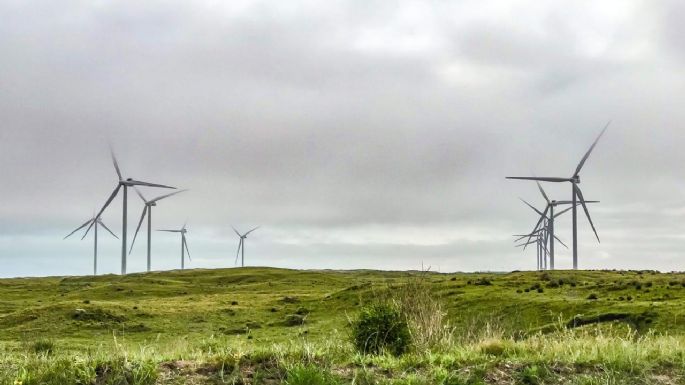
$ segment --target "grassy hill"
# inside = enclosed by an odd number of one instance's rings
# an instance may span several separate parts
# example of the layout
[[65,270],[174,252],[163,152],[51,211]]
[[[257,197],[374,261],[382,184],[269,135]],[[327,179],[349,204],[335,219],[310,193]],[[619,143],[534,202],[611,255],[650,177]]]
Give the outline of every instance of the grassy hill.
[[[82,371],[85,379],[61,378],[62,383],[150,384],[155,383],[363,383],[361,376],[374,383],[526,383],[602,381],[678,381],[681,376],[685,330],[685,275],[650,272],[594,271],[515,272],[506,274],[445,274],[410,272],[348,271],[302,271],[266,268],[173,271],[118,276],[0,279],[0,384],[61,383],[46,379],[58,371],[65,373]],[[429,351],[414,351],[403,357],[371,357],[355,353],[349,341],[349,318],[355,318],[360,308],[381,298],[387,300],[406,288],[420,287],[426,299],[435,301],[446,314],[443,321],[451,331],[449,341]],[[610,359],[596,354],[600,345],[617,356]],[[615,349],[632,353],[638,356],[620,355]],[[639,361],[645,351],[654,357]],[[606,371],[613,359],[619,365]],[[298,373],[310,379],[297,380]]]

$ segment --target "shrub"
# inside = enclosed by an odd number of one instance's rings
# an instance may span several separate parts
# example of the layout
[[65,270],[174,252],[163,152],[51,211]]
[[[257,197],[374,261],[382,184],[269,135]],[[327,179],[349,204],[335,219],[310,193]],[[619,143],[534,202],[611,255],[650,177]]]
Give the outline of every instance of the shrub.
[[284,322],[283,321],[284,326],[296,326],[303,325],[305,322],[305,316],[304,316],[297,314],[291,314],[286,316]]
[[588,295],[587,299],[590,300],[597,300],[598,298],[598,296],[594,293],[592,293]]
[[377,304],[363,309],[356,320],[352,324],[352,335],[353,343],[358,351],[365,354],[380,354],[387,352],[396,356],[401,355],[407,351],[411,343],[409,328],[407,322],[398,310],[391,306],[383,304]]

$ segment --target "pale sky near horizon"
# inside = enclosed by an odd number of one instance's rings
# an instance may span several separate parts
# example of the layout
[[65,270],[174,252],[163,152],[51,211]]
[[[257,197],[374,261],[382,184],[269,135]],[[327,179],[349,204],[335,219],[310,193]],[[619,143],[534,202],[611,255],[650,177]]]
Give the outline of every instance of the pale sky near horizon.
[[[508,175],[569,176],[606,121],[613,122],[582,171],[582,188],[587,199],[602,200],[590,210],[602,241],[598,244],[584,215],[579,216],[580,268],[685,270],[685,108],[685,3],[677,1],[236,1],[150,2],[0,0],[0,276],[84,275],[92,272],[92,238],[61,240],[103,204],[117,180],[108,153],[108,141],[116,151],[124,176],[191,189],[158,205],[152,228],[174,228],[188,221],[189,268],[233,267],[238,241],[230,225],[243,230],[261,224],[246,242],[246,262],[250,265],[315,269],[420,269],[422,265],[440,271],[535,269],[535,251],[514,249],[511,234],[531,230],[537,217],[517,199],[521,197],[541,207],[543,202],[534,184],[503,179]],[[179,268],[180,240],[173,234],[153,234],[153,269]],[[121,243],[100,232],[100,272],[118,273]],[[129,272],[145,269],[145,233],[141,233],[129,260]],[[102,217],[115,233],[121,234],[121,200],[115,200]],[[132,191],[129,195],[129,243],[143,206]],[[557,235],[569,245],[571,241],[570,215],[557,222]],[[570,199],[570,186],[546,184],[554,199]],[[570,268],[571,251],[558,247],[557,267]],[[166,191],[144,189],[150,198]]]

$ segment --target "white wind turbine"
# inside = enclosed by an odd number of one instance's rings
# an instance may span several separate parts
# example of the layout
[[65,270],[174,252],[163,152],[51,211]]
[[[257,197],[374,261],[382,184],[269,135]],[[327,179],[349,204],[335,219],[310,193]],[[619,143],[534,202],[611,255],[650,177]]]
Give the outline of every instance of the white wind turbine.
[[113,236],[118,239],[118,237],[102,222],[101,218],[94,216],[79,227],[67,235],[62,239],[66,239],[78,231],[87,226],[90,225],[87,230],[84,234],[81,239],[82,240],[86,237],[92,225],[94,231],[94,266],[93,275],[97,275],[97,269],[98,237],[98,227],[101,226],[106,230]]
[[184,267],[185,257],[185,252],[187,252],[189,261],[191,261],[191,259],[187,244],[186,237],[187,230],[186,228],[186,224],[185,222],[181,229],[177,230],[166,229],[158,230],[157,231],[165,232],[180,233],[181,235],[181,268],[183,271]]
[[241,253],[242,249],[241,267],[244,267],[244,251],[245,245],[244,247],[245,240],[249,234],[259,228],[261,226],[258,226],[241,235],[237,230],[233,227],[234,232],[238,235],[240,239],[238,248],[235,261],[234,263],[237,264],[238,258]]
[[127,252],[126,254],[127,242],[127,188],[134,186],[143,186],[176,189],[174,187],[135,180],[131,178],[124,179],[120,171],[119,166],[113,151],[110,151],[113,163],[119,180],[117,186],[112,193],[96,217],[100,217],[105,210],[123,187],[122,234],[121,265],[121,274],[125,276],[126,272]]
[[164,195],[158,197],[148,201],[137,188],[134,186],[135,191],[144,202],[144,207],[130,247],[129,254],[130,255],[139,231],[143,221],[147,215],[148,220],[147,223],[147,271],[151,272],[151,230],[152,212],[152,208],[156,206],[157,202],[168,197],[178,194],[188,190],[180,190]]

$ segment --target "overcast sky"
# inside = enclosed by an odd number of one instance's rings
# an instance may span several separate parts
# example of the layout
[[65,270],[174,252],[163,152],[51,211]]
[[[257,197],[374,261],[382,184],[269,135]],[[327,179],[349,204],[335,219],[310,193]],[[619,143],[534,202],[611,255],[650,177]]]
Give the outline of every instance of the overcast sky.
[[[191,1],[0,1],[0,276],[79,275],[92,272],[92,237],[61,239],[100,208],[118,181],[108,154],[108,140],[116,151],[124,176],[192,189],[158,204],[152,228],[176,228],[188,220],[189,267],[233,267],[238,241],[230,225],[242,230],[261,225],[247,240],[246,261],[249,265],[304,268],[432,269],[442,271],[535,269],[535,251],[514,249],[511,234],[531,230],[537,217],[517,199],[521,197],[541,207],[543,201],[533,183],[504,180],[507,175],[569,176],[606,121],[613,122],[581,173],[584,197],[603,201],[590,209],[603,243],[598,244],[585,217],[579,217],[580,268],[627,268],[685,270],[685,3],[677,1]],[[173,234],[157,233],[153,235],[153,269],[180,267],[180,239]],[[100,268],[103,273],[119,272],[120,243],[100,232]],[[121,235],[121,197],[102,215],[106,225]],[[144,233],[129,258],[129,272],[145,269]],[[129,241],[142,210],[140,198],[129,193]],[[571,199],[569,184],[545,185],[555,199]],[[557,236],[571,243],[570,215],[557,222]],[[570,250],[558,249],[558,268],[571,267]],[[166,192],[147,188],[149,198]]]

